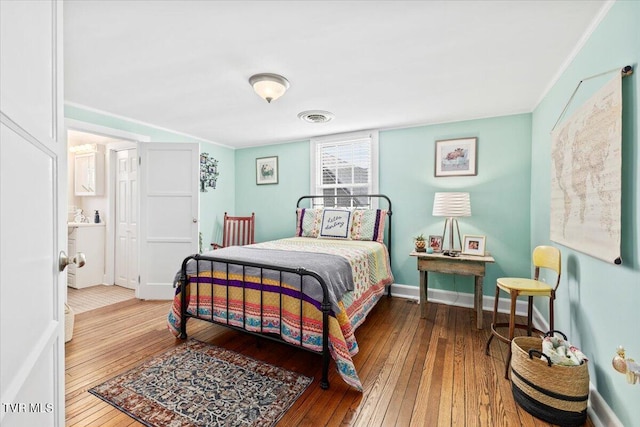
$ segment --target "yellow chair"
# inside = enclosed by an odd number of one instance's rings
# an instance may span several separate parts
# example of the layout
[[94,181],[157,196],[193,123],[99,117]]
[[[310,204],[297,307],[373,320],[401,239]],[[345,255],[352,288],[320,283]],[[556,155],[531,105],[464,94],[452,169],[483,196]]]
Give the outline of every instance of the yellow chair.
[[[534,249],[532,258],[535,269],[533,279],[519,278],[501,278],[497,279],[491,334],[486,345],[485,352],[488,356],[491,340],[495,337],[508,344],[508,355],[506,363],[505,378],[508,378],[511,355],[511,342],[514,337],[515,328],[526,329],[530,337],[533,331],[542,333],[544,332],[533,327],[532,320],[533,296],[544,296],[549,297],[549,324],[550,330],[554,330],[554,302],[561,275],[561,253],[557,248],[550,246],[539,246]],[[507,292],[510,296],[510,312],[509,323],[497,323],[498,306],[500,290]],[[515,322],[516,301],[519,296],[528,296],[528,304],[527,324],[519,324]],[[542,268],[555,271],[557,277],[555,286],[551,286],[547,283],[539,280],[539,275]],[[508,327],[508,337],[499,333],[496,329]]]

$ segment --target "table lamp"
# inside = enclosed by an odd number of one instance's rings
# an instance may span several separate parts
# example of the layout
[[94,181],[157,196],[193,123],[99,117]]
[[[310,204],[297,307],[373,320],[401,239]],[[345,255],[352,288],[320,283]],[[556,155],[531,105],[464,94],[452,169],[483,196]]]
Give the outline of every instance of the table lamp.
[[[461,251],[462,245],[457,218],[471,216],[470,197],[469,193],[463,192],[436,192],[434,197],[433,216],[446,217],[443,232],[443,254],[454,256]],[[454,224],[457,232],[460,249],[456,249],[454,243]],[[449,232],[449,242],[448,247],[445,251],[444,245],[446,241],[445,237],[447,232],[447,227]]]

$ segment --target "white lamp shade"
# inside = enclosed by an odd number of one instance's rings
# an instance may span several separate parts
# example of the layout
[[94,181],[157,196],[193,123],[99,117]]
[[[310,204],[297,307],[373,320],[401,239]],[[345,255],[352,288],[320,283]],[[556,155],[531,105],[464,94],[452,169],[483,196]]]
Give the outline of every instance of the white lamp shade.
[[277,99],[283,95],[289,87],[289,83],[287,79],[277,74],[264,73],[262,74],[257,74],[251,77],[249,81],[258,95],[270,103],[272,101]]
[[433,216],[448,217],[466,217],[471,216],[470,196],[469,193],[461,192],[437,192],[434,197]]

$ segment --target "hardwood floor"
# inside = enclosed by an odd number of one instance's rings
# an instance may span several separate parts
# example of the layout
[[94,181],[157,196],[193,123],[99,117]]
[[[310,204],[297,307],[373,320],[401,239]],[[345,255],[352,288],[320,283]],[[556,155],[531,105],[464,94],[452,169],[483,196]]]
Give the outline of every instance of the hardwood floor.
[[[202,321],[190,320],[188,326],[189,337],[229,349],[313,377],[313,383],[279,422],[279,426],[534,426],[550,426],[521,409],[513,400],[509,382],[503,378],[506,345],[494,339],[489,357],[484,354],[484,345],[489,334],[488,329],[476,330],[473,310],[430,303],[427,319],[419,319],[419,307],[415,302],[396,298],[383,298],[356,333],[360,350],[354,361],[365,389],[363,394],[353,390],[341,380],[332,363],[330,370],[330,390],[323,390],[319,387],[320,357],[285,345],[253,337]],[[142,425],[110,405],[88,393],[88,389],[132,368],[149,358],[180,344],[166,328],[165,321],[171,302],[131,300],[76,315],[73,340],[66,344],[66,426],[138,426]],[[490,325],[490,312],[484,312],[484,325]]]

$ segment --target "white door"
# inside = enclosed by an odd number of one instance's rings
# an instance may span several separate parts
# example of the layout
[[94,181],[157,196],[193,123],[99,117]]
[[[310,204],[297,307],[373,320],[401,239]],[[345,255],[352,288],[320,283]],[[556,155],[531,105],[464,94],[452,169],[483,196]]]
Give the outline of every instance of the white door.
[[172,299],[174,294],[173,280],[184,258],[198,252],[199,172],[199,147],[197,143],[139,143],[138,148],[140,160],[138,175],[140,196],[139,237],[140,241],[139,264],[140,281],[136,297],[143,299]]
[[62,3],[51,1],[23,2],[0,1],[0,284],[0,421],[3,427],[26,426],[64,426],[64,305],[67,274],[58,270],[59,252],[66,249],[66,139],[63,132],[62,55]]
[[138,189],[137,174],[138,158],[136,149],[117,151],[116,156],[116,209],[115,270],[115,284],[132,289],[136,289],[138,274],[138,252],[137,225]]

